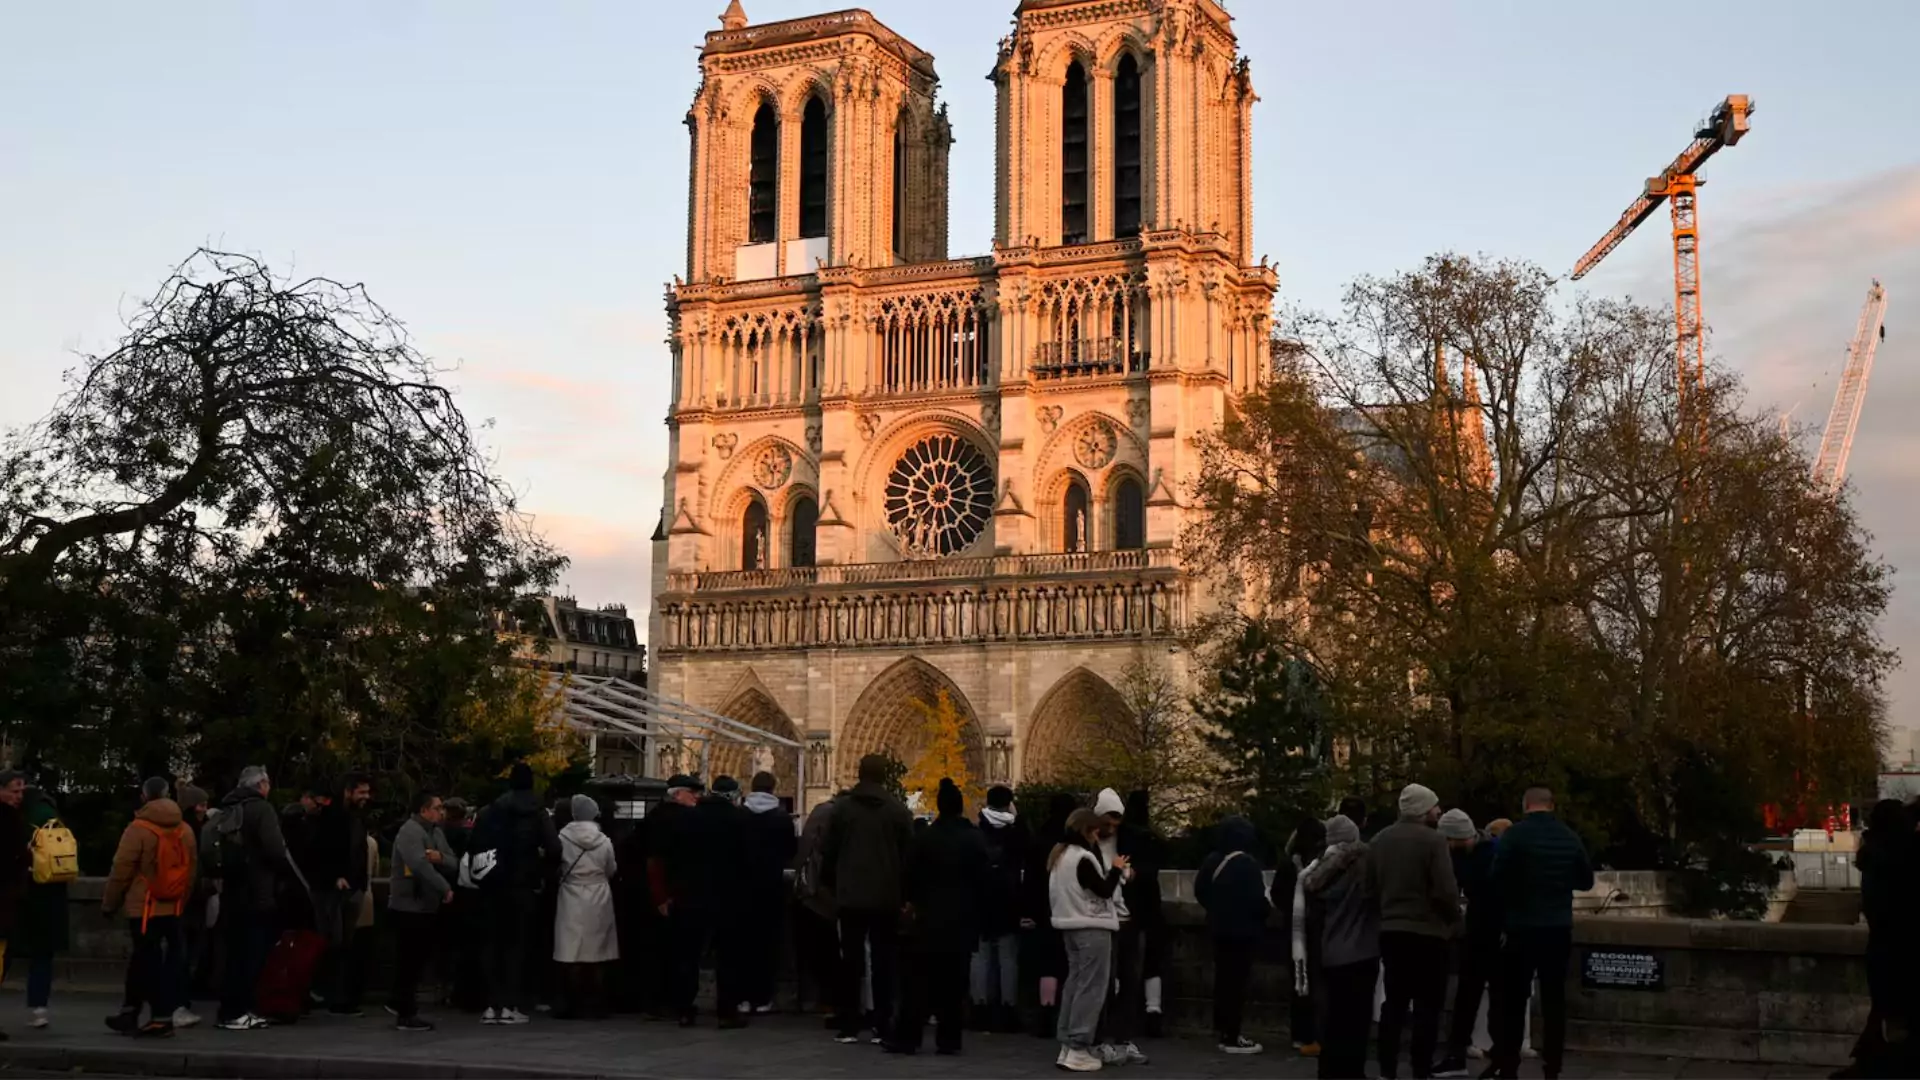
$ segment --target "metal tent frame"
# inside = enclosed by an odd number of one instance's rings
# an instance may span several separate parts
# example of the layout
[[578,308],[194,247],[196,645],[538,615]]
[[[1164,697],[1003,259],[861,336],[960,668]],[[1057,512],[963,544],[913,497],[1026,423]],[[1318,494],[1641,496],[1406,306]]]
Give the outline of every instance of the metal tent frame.
[[[565,719],[571,728],[589,735],[597,758],[599,738],[604,735],[639,743],[645,770],[655,771],[660,740],[671,740],[683,744],[699,744],[699,771],[703,781],[712,779],[707,775],[714,741],[757,747],[775,745],[804,752],[803,743],[653,691],[618,677],[582,675],[558,671],[546,672],[546,686],[562,695]],[[796,791],[806,791],[806,754],[797,753]]]

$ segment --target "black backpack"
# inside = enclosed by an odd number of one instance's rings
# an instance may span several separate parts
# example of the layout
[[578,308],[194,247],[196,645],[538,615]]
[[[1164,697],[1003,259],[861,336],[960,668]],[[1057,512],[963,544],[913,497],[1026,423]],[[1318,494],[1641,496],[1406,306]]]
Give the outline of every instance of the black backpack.
[[213,824],[214,834],[214,851],[218,876],[223,883],[244,888],[250,884],[251,854],[245,839],[244,824],[244,805],[229,806],[217,816]]

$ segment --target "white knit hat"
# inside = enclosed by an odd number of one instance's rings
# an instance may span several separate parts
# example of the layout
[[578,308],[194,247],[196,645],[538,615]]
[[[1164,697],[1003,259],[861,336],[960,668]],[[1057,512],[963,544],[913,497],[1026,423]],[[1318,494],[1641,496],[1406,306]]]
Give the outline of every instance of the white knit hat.
[[1093,808],[1095,813],[1104,816],[1108,815],[1123,816],[1125,811],[1124,801],[1114,788],[1109,787],[1100,791]]
[[1476,835],[1474,824],[1469,815],[1463,809],[1455,808],[1447,811],[1440,819],[1437,832],[1444,838],[1451,840],[1462,840],[1471,839]]
[[1430,788],[1414,783],[1406,786],[1399,796],[1398,807],[1400,818],[1415,818],[1423,816],[1437,806],[1439,801],[1438,796]]

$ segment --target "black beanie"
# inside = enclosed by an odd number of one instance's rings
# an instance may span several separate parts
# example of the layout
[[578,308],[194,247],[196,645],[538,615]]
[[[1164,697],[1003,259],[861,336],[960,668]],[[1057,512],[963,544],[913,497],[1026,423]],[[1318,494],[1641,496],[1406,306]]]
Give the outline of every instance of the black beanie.
[[518,791],[531,791],[534,785],[534,775],[530,765],[523,761],[514,763],[510,768],[508,777],[510,790]]
[[943,778],[940,782],[936,797],[936,807],[941,815],[961,815],[964,811],[964,801],[960,791],[950,778]]

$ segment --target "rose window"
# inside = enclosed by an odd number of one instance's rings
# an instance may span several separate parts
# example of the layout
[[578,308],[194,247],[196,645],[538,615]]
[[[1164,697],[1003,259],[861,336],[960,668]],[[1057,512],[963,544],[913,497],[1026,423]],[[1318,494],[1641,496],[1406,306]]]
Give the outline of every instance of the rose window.
[[888,475],[884,497],[884,510],[889,527],[910,554],[921,556],[951,555],[963,550],[980,536],[993,509],[993,474],[986,456],[970,442],[955,434],[938,434],[921,439],[906,450]]

